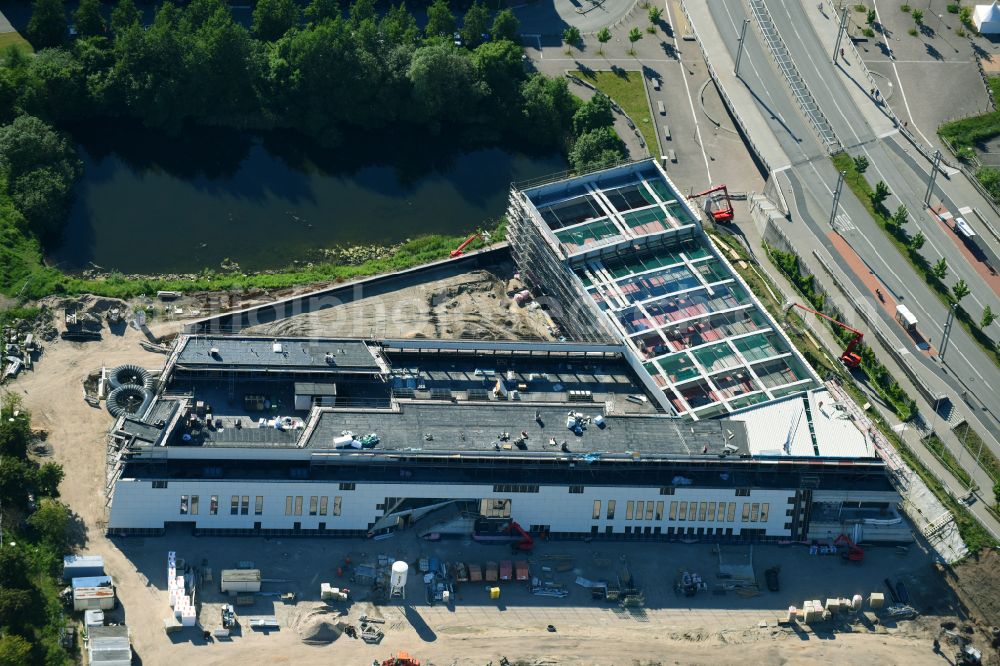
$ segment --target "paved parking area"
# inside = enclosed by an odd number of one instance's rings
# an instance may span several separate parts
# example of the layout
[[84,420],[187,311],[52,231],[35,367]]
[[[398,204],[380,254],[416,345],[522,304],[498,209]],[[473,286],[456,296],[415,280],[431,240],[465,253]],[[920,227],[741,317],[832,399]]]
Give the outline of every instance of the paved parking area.
[[[901,3],[878,0],[867,0],[867,6],[876,8],[882,29],[874,38],[857,44],[866,64],[877,76],[881,76],[893,85],[888,100],[901,120],[908,122],[925,143],[944,149],[937,136],[937,126],[949,120],[983,112],[989,109],[989,95],[976,63],[976,58],[1000,57],[1000,44],[968,33],[963,37],[956,34],[960,27],[958,16],[947,12],[945,0],[931,0],[925,8],[924,3],[910,3],[924,10],[924,27],[913,37],[907,31],[916,28],[912,14],[900,11]],[[855,27],[864,23],[864,14],[851,11],[851,21]]]

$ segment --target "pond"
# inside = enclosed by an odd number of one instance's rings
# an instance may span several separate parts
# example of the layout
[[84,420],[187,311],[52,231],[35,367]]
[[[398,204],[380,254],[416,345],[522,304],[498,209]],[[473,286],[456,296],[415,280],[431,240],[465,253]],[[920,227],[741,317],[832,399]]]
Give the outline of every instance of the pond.
[[462,151],[445,147],[445,142],[411,136],[347,142],[334,149],[320,149],[298,136],[285,133],[248,134],[225,130],[200,130],[170,137],[134,127],[103,124],[75,132],[84,166],[65,231],[47,258],[67,272],[96,267],[128,273],[158,274],[216,268],[228,257],[247,271],[278,268],[320,257],[320,249],[353,244],[391,244],[423,234],[463,234],[492,223],[505,212],[510,182],[541,177],[567,168],[562,155],[533,156],[494,147]]

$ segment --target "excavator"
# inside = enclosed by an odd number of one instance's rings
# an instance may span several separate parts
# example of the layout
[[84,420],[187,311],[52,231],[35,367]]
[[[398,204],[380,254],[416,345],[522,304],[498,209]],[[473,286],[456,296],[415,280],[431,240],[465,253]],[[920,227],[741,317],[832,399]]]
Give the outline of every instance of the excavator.
[[[706,200],[705,207],[706,213],[710,214],[715,222],[725,224],[732,222],[734,215],[734,210],[728,192],[727,185],[718,185],[699,193],[690,195],[689,199],[694,199],[704,197],[710,197]],[[709,196],[717,192],[722,192],[721,196],[713,197]]]
[[407,652],[403,651],[399,651],[388,659],[381,661],[376,660],[373,662],[373,666],[420,666],[420,661],[416,658],[412,656]]
[[840,534],[834,541],[834,545],[838,547],[845,547],[842,556],[845,560],[860,563],[864,557],[864,550],[859,546],[854,543],[850,536],[846,534]]
[[797,303],[792,303],[790,307],[796,307],[825,319],[836,325],[837,325],[854,334],[843,353],[840,355],[840,360],[847,368],[857,368],[861,363],[861,356],[855,351],[862,341],[863,337],[863,333],[827,315]]

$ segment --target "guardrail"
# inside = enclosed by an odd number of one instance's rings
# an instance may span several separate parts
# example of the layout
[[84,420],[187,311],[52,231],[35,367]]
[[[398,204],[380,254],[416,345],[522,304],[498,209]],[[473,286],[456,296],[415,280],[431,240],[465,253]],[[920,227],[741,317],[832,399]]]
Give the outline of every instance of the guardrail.
[[688,11],[684,0],[680,1],[680,6],[687,22],[695,36],[695,40],[707,68],[710,77],[715,83],[720,96],[741,130],[743,136],[754,153],[769,173],[773,171],[773,167],[769,164],[761,151],[754,142],[745,123],[739,114],[737,107],[732,101],[721,82],[700,40],[697,36],[697,31]]
[[821,139],[829,152],[836,152],[842,145],[832,127],[819,107],[797,69],[779,33],[763,0],[749,0],[749,5],[758,27],[772,57],[788,83],[795,99]]

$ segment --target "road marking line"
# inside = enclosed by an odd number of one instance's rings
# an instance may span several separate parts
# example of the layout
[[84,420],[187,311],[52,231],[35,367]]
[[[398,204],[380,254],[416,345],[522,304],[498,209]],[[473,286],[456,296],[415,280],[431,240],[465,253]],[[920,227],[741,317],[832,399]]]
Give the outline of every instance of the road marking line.
[[[708,178],[708,184],[712,184],[712,178],[709,164],[709,160],[706,152],[700,130],[700,126],[695,109],[684,65],[680,55],[680,50],[677,45],[676,40],[676,36],[674,36],[674,50],[678,55],[677,60],[685,87],[689,103],[690,110],[695,123],[698,142],[702,152]],[[665,0],[664,4],[666,9],[668,22],[673,26],[673,21],[668,1]],[[643,85],[646,85],[645,76],[643,73]]]
[[[902,82],[899,76],[892,50],[887,38],[884,43],[889,52],[892,66],[900,91],[908,117],[914,121],[913,127],[930,147],[934,145],[923,133],[917,125],[910,110]],[[877,0],[872,0],[874,9],[879,25],[883,25],[880,16],[877,5]]]

